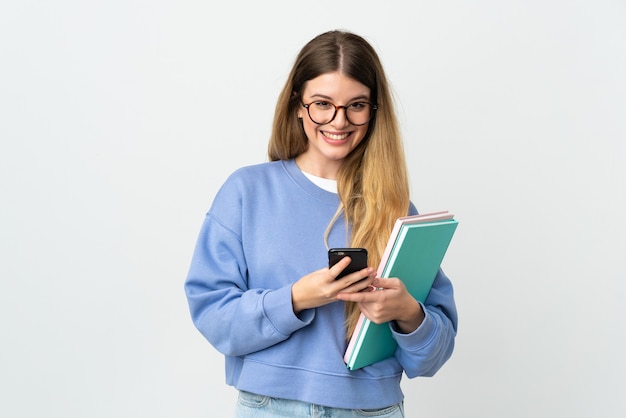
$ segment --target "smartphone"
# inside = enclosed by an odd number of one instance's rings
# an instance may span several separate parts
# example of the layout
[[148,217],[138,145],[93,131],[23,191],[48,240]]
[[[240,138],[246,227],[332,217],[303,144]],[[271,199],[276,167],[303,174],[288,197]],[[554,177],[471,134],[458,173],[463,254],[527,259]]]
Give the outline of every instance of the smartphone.
[[343,258],[347,256],[351,258],[350,264],[338,275],[336,279],[343,277],[348,274],[364,269],[368,266],[368,256],[366,248],[332,248],[328,251],[329,267],[330,268]]

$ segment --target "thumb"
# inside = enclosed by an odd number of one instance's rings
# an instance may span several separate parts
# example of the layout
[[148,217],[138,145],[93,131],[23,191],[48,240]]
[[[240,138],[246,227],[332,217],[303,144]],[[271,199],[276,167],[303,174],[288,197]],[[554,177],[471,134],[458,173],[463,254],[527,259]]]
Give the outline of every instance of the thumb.
[[384,284],[384,279],[379,278],[375,278],[372,282],[372,286],[379,289],[383,289],[385,287]]

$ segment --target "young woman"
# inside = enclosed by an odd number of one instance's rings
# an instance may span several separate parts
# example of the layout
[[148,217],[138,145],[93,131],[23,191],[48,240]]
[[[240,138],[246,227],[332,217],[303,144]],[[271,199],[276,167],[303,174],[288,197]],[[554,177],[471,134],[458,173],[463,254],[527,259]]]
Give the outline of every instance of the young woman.
[[[225,355],[227,384],[239,389],[238,417],[308,416],[313,409],[332,410],[333,416],[403,416],[403,396],[400,386],[403,371],[408,377],[431,376],[447,361],[453,351],[457,320],[452,284],[441,270],[424,305],[413,299],[399,279],[376,279],[375,272],[396,218],[417,212],[410,200],[405,158],[388,83],[375,50],[362,37],[348,32],[332,31],[316,36],[301,50],[278,100],[269,147],[270,162],[242,168],[233,173],[218,192],[201,228],[185,287],[194,324],[213,346]],[[388,322],[398,346],[394,357],[351,372],[343,363],[343,355],[360,311],[376,323]],[[363,247],[368,250],[370,267],[335,280],[350,261],[347,257],[328,269],[327,249],[331,247]]]

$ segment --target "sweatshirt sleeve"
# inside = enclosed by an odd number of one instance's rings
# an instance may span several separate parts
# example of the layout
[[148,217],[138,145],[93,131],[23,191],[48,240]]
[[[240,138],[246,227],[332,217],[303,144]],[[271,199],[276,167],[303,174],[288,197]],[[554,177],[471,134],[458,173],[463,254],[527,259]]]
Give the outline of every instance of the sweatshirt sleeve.
[[454,300],[452,284],[440,268],[431,290],[423,306],[425,318],[421,325],[413,332],[409,334],[402,334],[390,323],[392,333],[398,344],[395,356],[409,378],[420,376],[433,376],[450,357],[453,352],[458,323],[457,312]]
[[200,232],[185,285],[185,291],[194,325],[201,333],[218,351],[230,356],[242,356],[269,347],[286,339],[295,331],[311,323],[314,310],[304,312],[298,317],[292,312],[291,285],[276,289],[251,289],[247,287],[245,259],[239,237],[223,225],[208,213]]

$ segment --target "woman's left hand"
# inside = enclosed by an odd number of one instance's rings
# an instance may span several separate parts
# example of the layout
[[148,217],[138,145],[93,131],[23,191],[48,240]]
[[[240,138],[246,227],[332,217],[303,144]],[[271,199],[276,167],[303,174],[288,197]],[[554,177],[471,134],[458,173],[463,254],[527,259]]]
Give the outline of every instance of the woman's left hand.
[[425,316],[421,306],[409,293],[401,280],[396,278],[388,278],[382,279],[378,278],[373,281],[371,291],[365,291],[354,293],[338,293],[337,299],[345,301],[357,302],[361,311],[365,316],[373,322],[378,324],[391,321],[395,321],[400,331],[406,333],[414,332],[421,324]]

